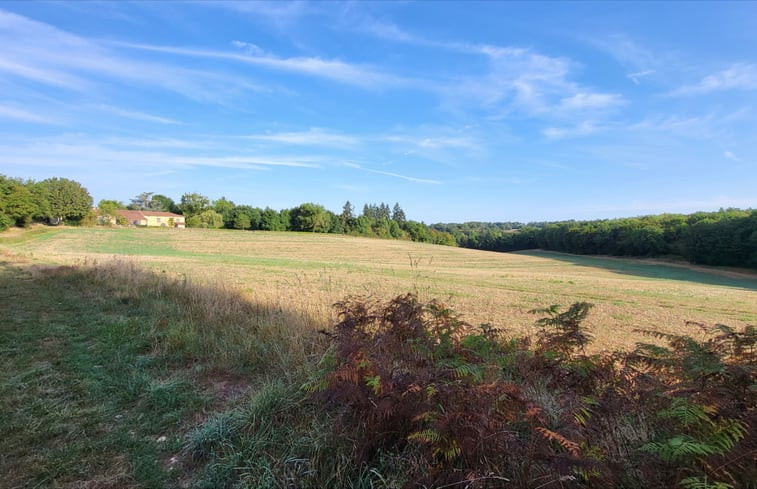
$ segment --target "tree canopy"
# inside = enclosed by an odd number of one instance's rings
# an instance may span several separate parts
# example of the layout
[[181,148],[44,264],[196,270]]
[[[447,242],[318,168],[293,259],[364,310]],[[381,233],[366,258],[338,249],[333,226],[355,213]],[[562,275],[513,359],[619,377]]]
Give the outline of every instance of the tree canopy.
[[78,182],[64,178],[50,178],[40,182],[36,185],[40,190],[40,196],[43,198],[46,205],[43,212],[52,223],[72,221],[79,221],[92,211],[93,200],[88,191]]

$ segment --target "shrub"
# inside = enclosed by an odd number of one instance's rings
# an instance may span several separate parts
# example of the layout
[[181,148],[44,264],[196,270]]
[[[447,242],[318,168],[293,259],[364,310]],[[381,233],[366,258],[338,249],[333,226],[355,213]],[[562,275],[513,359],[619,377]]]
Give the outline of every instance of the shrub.
[[357,433],[352,455],[358,467],[373,467],[388,453],[405,460],[405,487],[464,485],[468,487],[745,487],[756,479],[754,439],[756,390],[754,326],[737,331],[725,326],[702,327],[706,340],[648,332],[666,342],[667,346],[640,344],[634,352],[587,355],[584,351],[592,336],[581,325],[592,305],[578,302],[560,313],[558,305],[537,311],[547,315],[536,323],[542,328],[535,338],[504,338],[499,330],[485,324],[475,329],[438,301],[422,304],[414,294],[404,294],[384,304],[363,298],[349,298],[337,304],[340,319],[331,333],[332,347],[307,387],[326,408],[336,410],[338,431]]

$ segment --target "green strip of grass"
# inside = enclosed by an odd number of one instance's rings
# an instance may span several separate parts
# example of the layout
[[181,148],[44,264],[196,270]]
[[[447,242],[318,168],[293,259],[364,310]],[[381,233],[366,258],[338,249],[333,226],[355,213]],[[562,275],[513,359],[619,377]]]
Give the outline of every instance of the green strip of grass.
[[82,282],[74,275],[53,274],[35,278],[20,270],[4,265],[0,269],[0,301],[5,305],[0,323],[0,410],[6,414],[0,418],[0,434],[4,446],[0,460],[4,487],[168,487],[176,482],[178,474],[168,470],[170,459],[181,449],[182,431],[188,419],[208,405],[209,399],[196,388],[190,371],[171,367],[167,361],[154,354],[148,330],[150,322],[141,309],[114,296],[98,295],[81,288]]
[[601,268],[625,275],[656,279],[683,281],[702,284],[740,288],[751,290],[757,290],[757,278],[744,278],[732,277],[721,274],[713,267],[711,273],[706,271],[690,269],[682,266],[675,266],[658,263],[644,263],[630,259],[586,256],[544,251],[524,251],[513,253],[524,255],[554,259],[582,266]]

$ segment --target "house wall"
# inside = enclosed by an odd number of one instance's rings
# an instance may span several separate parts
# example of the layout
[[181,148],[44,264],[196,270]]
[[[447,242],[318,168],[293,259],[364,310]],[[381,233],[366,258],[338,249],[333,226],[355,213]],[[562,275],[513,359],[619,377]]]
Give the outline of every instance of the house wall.
[[177,217],[155,216],[146,215],[146,225],[150,227],[178,227],[182,228],[185,227],[184,216]]

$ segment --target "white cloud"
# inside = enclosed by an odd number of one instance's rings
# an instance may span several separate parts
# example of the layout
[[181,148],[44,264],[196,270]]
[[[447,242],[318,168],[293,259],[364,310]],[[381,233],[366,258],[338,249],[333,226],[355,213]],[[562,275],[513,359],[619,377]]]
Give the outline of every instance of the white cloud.
[[563,139],[573,137],[587,136],[596,132],[602,128],[591,121],[584,121],[576,126],[570,127],[550,127],[543,130],[542,132],[547,138],[554,139]]
[[548,56],[531,49],[517,47],[430,39],[406,31],[395,24],[363,15],[348,15],[344,25],[351,31],[372,35],[380,39],[469,55],[480,56],[485,63],[484,72],[464,76],[449,83],[442,80],[427,84],[425,88],[438,93],[447,109],[456,110],[465,103],[464,109],[481,108],[495,112],[501,117],[517,110],[531,116],[550,117],[572,111],[603,110],[621,105],[624,101],[619,94],[594,93],[567,79],[575,63],[567,58]]
[[600,110],[618,106],[624,103],[623,98],[617,94],[593,93],[585,93],[581,92],[571,96],[563,98],[560,102],[558,109],[562,110],[573,111],[599,109]]
[[657,70],[644,70],[640,71],[626,74],[626,77],[630,79],[634,84],[639,85],[640,83],[640,79],[644,78],[655,73]]
[[311,3],[300,1],[275,2],[253,1],[249,2],[239,1],[229,1],[214,0],[201,2],[205,6],[220,7],[240,13],[253,15],[261,18],[265,20],[267,24],[272,24],[281,29],[294,23],[310,12]]
[[264,55],[265,53],[263,49],[256,45],[252,43],[245,42],[237,40],[233,40],[231,44],[236,47],[242,49],[247,53],[251,55]]
[[163,117],[141,112],[124,109],[104,104],[98,104],[90,106],[94,109],[105,111],[122,117],[150,122],[154,122],[162,124],[176,125],[182,123],[173,119]]
[[640,122],[629,125],[628,129],[632,131],[642,131],[652,133],[667,133],[682,136],[689,138],[712,139],[722,136],[724,118],[719,118],[712,114],[688,117],[675,114],[669,115],[651,115]]
[[716,91],[727,90],[753,90],[757,89],[757,65],[753,64],[737,63],[732,65],[728,68],[717,73],[712,74],[705,77],[698,83],[681,87],[672,92],[675,95],[693,95],[704,94]]
[[249,139],[278,143],[294,145],[327,146],[333,146],[340,147],[356,145],[359,141],[356,137],[340,134],[317,128],[312,128],[307,131],[291,132],[270,133],[247,136]]
[[55,125],[61,123],[56,119],[51,118],[34,113],[27,110],[0,104],[0,118],[5,118],[12,119],[24,122],[47,124],[51,124]]
[[320,166],[317,158],[311,156],[259,155],[248,155],[241,151],[227,147],[214,150],[209,154],[201,154],[197,151],[187,152],[188,147],[180,144],[144,146],[131,145],[129,139],[120,139],[101,141],[93,137],[67,135],[54,138],[6,142],[0,141],[0,150],[5,165],[21,167],[61,168],[96,171],[124,171],[137,172],[159,168],[164,171],[185,170],[200,167],[228,168],[254,170],[263,170],[272,167],[315,168]]
[[459,136],[445,136],[427,137],[421,136],[417,137],[409,136],[399,136],[391,135],[381,138],[386,141],[405,145],[422,149],[436,150],[443,149],[464,149],[472,151],[476,151],[480,149],[480,145],[469,137]]
[[616,59],[618,63],[627,69],[635,70],[632,74],[626,75],[636,83],[638,79],[653,73],[661,66],[672,65],[675,61],[670,56],[659,50],[653,50],[641,45],[641,44],[625,35],[614,35],[599,39],[588,39],[589,43],[602,50],[607,52]]
[[336,59],[323,59],[319,57],[294,57],[284,58],[271,55],[266,56],[234,53],[214,50],[197,49],[120,42],[112,44],[124,47],[155,52],[201,58],[226,60],[322,78],[360,87],[376,89],[388,86],[420,86],[417,81],[385,73],[370,67],[353,64]]
[[741,160],[740,158],[736,156],[733,152],[732,152],[728,150],[724,151],[723,156],[728,159],[736,162],[740,162]]
[[370,34],[381,39],[396,42],[400,42],[422,44],[430,44],[428,41],[413,35],[401,29],[395,24],[365,16],[363,16],[358,22],[354,22],[354,19],[350,18],[348,22],[350,29],[358,33],[365,33]]
[[344,163],[343,166],[346,166],[364,171],[370,173],[388,176],[416,183],[429,184],[437,185],[444,183],[438,180],[421,178],[409,176],[393,172],[378,170],[367,168],[361,165],[353,163]]
[[66,32],[46,24],[0,10],[0,45],[4,46],[0,51],[0,79],[20,79],[90,95],[94,92],[110,90],[114,84],[136,84],[161,88],[196,100],[217,101],[229,96],[228,94],[243,90],[257,91],[262,90],[247,80],[218,71],[210,72],[179,67],[168,64],[133,60],[90,40]]

